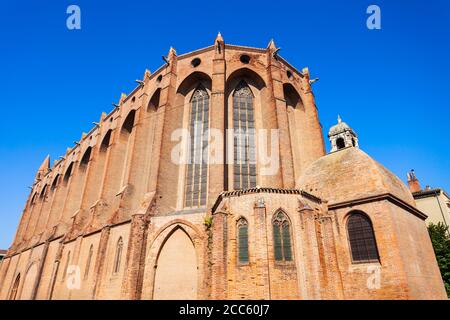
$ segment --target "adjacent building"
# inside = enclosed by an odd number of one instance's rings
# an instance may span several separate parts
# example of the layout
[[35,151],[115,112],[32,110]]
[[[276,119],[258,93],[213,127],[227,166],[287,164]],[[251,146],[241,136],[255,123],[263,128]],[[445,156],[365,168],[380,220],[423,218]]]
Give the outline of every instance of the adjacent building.
[[428,217],[426,221],[429,225],[431,223],[436,224],[440,222],[449,228],[450,224],[450,197],[442,188],[432,188],[426,185],[425,189],[422,189],[413,169],[407,175],[409,187],[416,202],[417,208],[426,214]]

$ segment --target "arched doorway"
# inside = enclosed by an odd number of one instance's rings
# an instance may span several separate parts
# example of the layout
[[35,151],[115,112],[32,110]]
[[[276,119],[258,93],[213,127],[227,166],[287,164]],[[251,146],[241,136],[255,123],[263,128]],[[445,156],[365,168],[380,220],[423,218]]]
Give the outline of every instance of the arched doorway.
[[155,273],[154,290],[153,299],[158,300],[170,299],[171,300],[190,300],[197,299],[197,288],[198,270],[196,253],[192,241],[183,229],[177,228],[169,237],[163,245],[158,257]]

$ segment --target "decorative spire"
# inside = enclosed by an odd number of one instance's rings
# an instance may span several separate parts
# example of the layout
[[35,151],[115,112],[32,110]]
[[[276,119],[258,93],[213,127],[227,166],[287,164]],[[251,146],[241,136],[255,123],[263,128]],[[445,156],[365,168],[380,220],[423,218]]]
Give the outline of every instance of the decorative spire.
[[342,121],[340,116],[339,113],[337,119],[339,124],[340,123],[342,122]]
[[122,105],[127,96],[125,93],[121,93],[121,96],[119,101],[119,105]]
[[273,37],[269,42],[268,46],[266,47],[271,50],[276,50],[276,46]]
[[215,40],[215,58],[218,59],[223,59],[224,57],[224,40],[220,32],[218,32],[218,33]]
[[175,55],[176,57],[176,50],[171,46],[168,53],[168,59],[171,60]]
[[146,69],[144,73],[143,80],[144,78],[144,81],[148,79],[150,77],[151,73],[152,72],[148,69]]
[[172,60],[176,57],[176,50],[171,46],[168,53],[167,57],[163,55],[162,58],[166,64],[166,66],[168,66],[170,65]]
[[40,166],[38,170],[38,173],[45,174],[50,168],[50,155],[47,155],[46,157]]
[[219,31],[216,37],[215,42],[218,43],[216,42],[223,43],[224,41],[224,40],[220,32]]

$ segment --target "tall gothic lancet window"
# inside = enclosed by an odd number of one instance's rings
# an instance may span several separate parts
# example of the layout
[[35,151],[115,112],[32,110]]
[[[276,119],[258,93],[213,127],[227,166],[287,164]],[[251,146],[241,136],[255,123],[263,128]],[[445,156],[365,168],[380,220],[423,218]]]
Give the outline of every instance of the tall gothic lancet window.
[[117,243],[115,257],[113,269],[113,273],[116,274],[120,271],[121,260],[122,256],[123,246],[123,242],[122,237],[120,237]]
[[206,134],[209,127],[209,97],[205,87],[199,86],[195,91],[192,97],[190,105],[191,105],[189,128],[190,133],[189,161],[187,166],[185,190],[185,207],[197,207],[206,205],[207,187],[207,154],[203,151],[207,148],[208,138]]
[[246,82],[242,81],[237,86],[233,95],[233,117],[234,139],[234,164],[233,168],[234,174],[234,189],[244,189],[256,187],[256,167],[254,117],[254,107],[253,105],[254,97],[249,87]]
[[289,221],[287,217],[284,213],[280,211],[275,216],[272,223],[273,223],[274,250],[275,260],[278,261],[292,261],[291,240],[290,229],[290,225]]
[[246,264],[249,262],[248,241],[248,225],[247,221],[243,218],[242,218],[238,221],[237,225],[238,235],[238,260],[240,264]]

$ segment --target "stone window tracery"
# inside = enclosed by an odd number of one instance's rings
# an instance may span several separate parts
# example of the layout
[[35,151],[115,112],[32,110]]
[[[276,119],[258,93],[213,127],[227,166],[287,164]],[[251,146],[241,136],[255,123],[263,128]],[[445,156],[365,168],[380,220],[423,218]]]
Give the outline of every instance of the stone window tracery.
[[286,215],[281,211],[275,215],[272,223],[273,225],[274,250],[275,260],[278,261],[292,261],[291,235],[290,234],[290,224],[288,219]]
[[114,265],[113,269],[113,273],[116,274],[120,271],[121,260],[123,248],[123,242],[122,237],[120,237],[117,243],[116,250]]
[[233,167],[234,175],[234,189],[246,189],[256,187],[256,164],[254,110],[253,101],[254,103],[254,97],[249,87],[245,81],[241,81],[234,91],[233,98],[233,118],[234,140],[234,163]]
[[207,173],[208,175],[207,154],[204,152],[207,147],[208,141],[207,131],[209,128],[209,96],[206,90],[203,86],[199,86],[194,92],[191,101],[190,119],[189,126],[190,137],[189,148],[189,159],[186,172],[185,195],[185,207],[197,207],[206,205],[207,191]]

